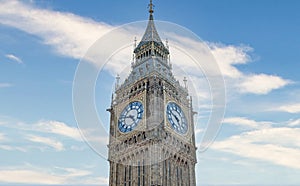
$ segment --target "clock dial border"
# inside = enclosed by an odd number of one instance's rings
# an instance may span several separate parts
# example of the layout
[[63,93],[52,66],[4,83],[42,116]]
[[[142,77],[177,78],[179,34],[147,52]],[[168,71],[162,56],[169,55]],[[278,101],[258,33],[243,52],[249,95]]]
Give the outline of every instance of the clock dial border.
[[[185,109],[177,103],[173,101],[168,101],[170,102],[167,102],[165,110],[166,119],[168,123],[172,130],[173,130],[178,134],[183,135],[187,135],[189,131],[189,122],[187,117],[186,116]],[[174,121],[174,119],[179,120],[182,122],[186,123],[185,124],[186,129],[184,130],[181,126],[183,123],[178,127],[180,127],[180,131],[179,129],[175,127],[176,125]],[[177,114],[171,111],[169,111],[170,107],[168,107],[172,104],[177,108],[175,109]],[[169,115],[172,114],[173,116],[173,117]],[[179,116],[180,118],[180,119],[178,118]],[[177,122],[179,122],[178,120]],[[182,131],[183,129],[184,131]],[[183,120],[185,121],[182,121]]]
[[[135,128],[137,128],[143,119],[144,117],[144,111],[145,113],[143,102],[139,100],[133,100],[125,105],[122,110],[118,115],[117,124],[118,122],[117,128],[120,133],[127,134],[133,131],[134,131]],[[135,117],[137,118],[133,120],[132,124],[128,125],[126,123],[126,119],[131,118],[131,119]],[[131,115],[127,116],[128,113],[133,110],[137,110],[137,115],[135,116]],[[122,122],[120,121],[121,117],[123,121],[123,124],[119,124]],[[127,128],[127,129],[124,130],[124,127],[126,124]],[[123,130],[122,128],[123,126]]]

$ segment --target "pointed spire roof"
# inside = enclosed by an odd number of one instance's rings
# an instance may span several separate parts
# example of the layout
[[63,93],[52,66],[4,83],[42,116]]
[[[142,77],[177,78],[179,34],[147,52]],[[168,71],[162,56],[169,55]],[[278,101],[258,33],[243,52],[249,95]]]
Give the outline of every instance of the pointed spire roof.
[[158,33],[155,26],[153,18],[153,15],[150,15],[150,16],[146,30],[140,44],[143,42],[152,41],[154,41],[158,43],[162,43],[162,42]]
[[167,51],[168,51],[166,47],[164,45],[157,31],[155,26],[153,14],[154,12],[153,8],[154,6],[152,2],[152,0],[150,0],[149,9],[149,13],[150,13],[147,27],[142,39],[136,48],[134,52],[136,53],[140,50],[143,45],[148,45],[148,44],[153,42],[157,45],[161,46],[163,48]]

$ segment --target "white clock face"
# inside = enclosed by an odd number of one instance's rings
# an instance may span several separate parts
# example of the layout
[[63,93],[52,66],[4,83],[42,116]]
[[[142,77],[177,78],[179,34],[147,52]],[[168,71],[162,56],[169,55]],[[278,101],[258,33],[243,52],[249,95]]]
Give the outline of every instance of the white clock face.
[[118,127],[121,132],[126,133],[130,132],[137,126],[141,119],[142,119],[144,110],[143,107],[142,103],[138,101],[136,101],[128,104],[123,110],[120,115],[118,122]]
[[188,130],[188,126],[187,121],[185,115],[180,106],[173,102],[169,102],[167,106],[166,113],[168,120],[172,127],[177,133],[182,134],[186,134]]

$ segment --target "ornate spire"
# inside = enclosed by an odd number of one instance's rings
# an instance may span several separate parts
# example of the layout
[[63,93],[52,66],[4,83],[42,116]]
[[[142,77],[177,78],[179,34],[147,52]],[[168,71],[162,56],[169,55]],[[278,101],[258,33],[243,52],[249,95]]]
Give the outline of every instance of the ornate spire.
[[134,53],[138,53],[141,50],[142,46],[148,45],[151,44],[151,45],[153,44],[164,50],[163,52],[167,54],[169,54],[169,52],[167,48],[164,45],[156,29],[153,16],[154,11],[153,8],[154,6],[152,0],[150,0],[149,8],[149,12],[150,14],[147,27],[142,39],[134,51]]
[[150,0],[149,8],[149,12],[151,16],[154,12],[154,9],[153,11],[154,6],[152,0]]

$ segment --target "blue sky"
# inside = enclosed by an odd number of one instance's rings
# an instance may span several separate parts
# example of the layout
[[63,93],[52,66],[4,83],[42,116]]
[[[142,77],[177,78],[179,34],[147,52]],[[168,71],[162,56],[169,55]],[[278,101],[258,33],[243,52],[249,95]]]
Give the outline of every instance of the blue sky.
[[[210,48],[224,76],[226,84],[226,110],[221,130],[214,144],[206,151],[198,154],[197,175],[197,185],[210,184],[241,184],[300,185],[300,116],[300,88],[299,84],[300,54],[300,25],[299,14],[300,2],[295,0],[250,0],[201,0],[179,1],[155,1],[155,19],[176,23],[189,29],[201,38]],[[73,112],[72,95],[72,83],[80,60],[96,40],[117,26],[136,21],[146,20],[148,16],[147,7],[148,1],[133,0],[129,1],[114,0],[68,1],[4,1],[0,5],[0,178],[0,184],[14,183],[29,184],[107,184],[108,172],[108,165],[105,159],[94,152],[81,138]],[[114,76],[124,69],[111,63],[99,75],[96,87],[96,106],[103,124],[107,127],[109,116],[105,109],[109,107]],[[198,115],[197,142],[200,143],[209,114],[209,93],[205,84],[201,84],[203,79],[195,76],[196,89],[204,91],[197,95],[199,100]],[[184,63],[170,41],[172,62],[181,67]],[[130,61],[130,49],[116,56],[123,64]],[[192,73],[191,66],[186,66],[186,71]],[[191,46],[186,49],[197,50]]]

